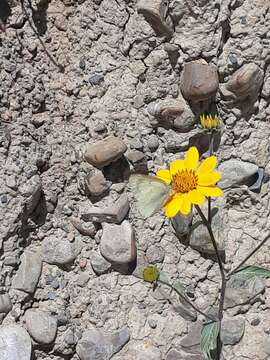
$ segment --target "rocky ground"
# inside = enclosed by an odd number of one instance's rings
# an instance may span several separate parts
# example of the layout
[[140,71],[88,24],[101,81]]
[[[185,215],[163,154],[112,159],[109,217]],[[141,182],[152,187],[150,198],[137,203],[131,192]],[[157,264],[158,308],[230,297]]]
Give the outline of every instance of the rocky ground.
[[[199,228],[191,234],[189,245],[181,240],[186,226],[174,222],[175,228],[160,212],[145,221],[141,219],[126,191],[128,177],[132,172],[153,173],[176,158],[182,158],[189,145],[196,144],[203,155],[207,154],[207,140],[197,126],[198,115],[206,111],[217,111],[224,124],[222,135],[215,145],[224,176],[221,185],[225,190],[225,196],[216,203],[218,210],[213,224],[221,251],[226,253],[226,270],[238,263],[269,232],[269,196],[270,32],[269,2],[264,0],[173,0],[169,1],[103,0],[2,0],[0,6],[0,162],[1,166],[0,179],[0,360],[30,360],[31,355],[35,360],[99,360],[112,358],[116,360],[199,360],[198,341],[202,317],[186,307],[163,286],[153,292],[151,285],[142,281],[142,270],[145,264],[156,264],[174,279],[180,279],[189,286],[187,294],[196,305],[204,310],[217,302],[220,275],[204,228]],[[226,314],[222,333],[224,344],[224,360],[270,359],[270,282],[257,277],[236,284],[230,283],[226,295]],[[249,261],[270,267],[269,243]]]

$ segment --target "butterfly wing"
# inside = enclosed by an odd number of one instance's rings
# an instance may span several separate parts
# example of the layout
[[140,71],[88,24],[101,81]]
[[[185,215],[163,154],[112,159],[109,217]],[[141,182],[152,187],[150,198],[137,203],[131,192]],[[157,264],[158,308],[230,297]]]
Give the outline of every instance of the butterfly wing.
[[133,194],[136,201],[137,208],[143,217],[146,218],[152,215],[159,210],[160,210],[170,195],[170,187],[164,182],[162,180],[152,176],[141,175],[137,174],[138,175],[131,175],[129,179],[129,187]]

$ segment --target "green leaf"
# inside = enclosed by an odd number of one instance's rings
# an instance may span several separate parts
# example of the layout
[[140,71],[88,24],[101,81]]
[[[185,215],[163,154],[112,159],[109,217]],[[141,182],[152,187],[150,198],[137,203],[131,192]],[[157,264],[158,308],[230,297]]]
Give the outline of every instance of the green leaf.
[[175,282],[174,280],[172,287],[173,285],[173,289],[174,288],[184,296],[185,296],[186,287],[187,286],[183,284],[180,280],[176,280]]
[[214,322],[208,322],[204,324],[201,332],[200,347],[202,353],[205,360],[213,360],[212,356],[211,355],[211,351],[212,351],[216,350],[217,346],[217,341],[220,329],[220,324],[221,323],[217,322],[212,321]]
[[157,280],[159,280],[168,284],[169,284],[171,283],[169,275],[165,272],[164,271],[160,271],[159,275],[159,279]]
[[257,266],[246,266],[242,268],[241,268],[235,273],[236,275],[239,274],[239,273],[249,275],[247,276],[251,278],[255,276],[260,276],[266,278],[270,278],[270,269],[265,268]]

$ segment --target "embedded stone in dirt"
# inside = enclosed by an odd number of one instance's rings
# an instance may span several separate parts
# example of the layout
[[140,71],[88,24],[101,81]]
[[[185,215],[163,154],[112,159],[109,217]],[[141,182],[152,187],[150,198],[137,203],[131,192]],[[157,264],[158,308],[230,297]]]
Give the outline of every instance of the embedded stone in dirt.
[[105,208],[91,207],[85,210],[85,208],[81,209],[82,217],[83,221],[92,221],[102,223],[100,222],[121,223],[127,214],[129,210],[129,202],[128,198],[126,194],[122,194],[115,203],[112,204]]
[[181,132],[187,132],[192,129],[196,121],[196,119],[187,103],[185,101],[180,95],[177,99],[168,99],[155,101],[149,104],[147,108],[148,113],[154,117],[156,122],[151,121],[153,126],[162,126],[166,128],[173,128]]
[[265,290],[265,286],[264,279],[257,277],[250,278],[245,274],[238,273],[232,276],[228,282],[226,290],[225,297],[224,309],[227,309],[249,303],[249,301],[253,301]]
[[91,251],[90,261],[93,269],[96,274],[100,275],[105,273],[110,270],[111,266],[111,263],[109,262],[98,252],[93,251],[92,253]]
[[105,193],[109,188],[109,186],[102,172],[100,171],[98,172],[91,176],[92,175],[87,176],[86,180],[86,184],[89,191],[90,195],[95,196],[99,196]]
[[217,185],[223,189],[228,188],[234,185],[239,185],[244,184],[249,185],[249,182],[252,181],[252,177],[258,172],[258,166],[252,163],[246,162],[236,159],[230,159],[222,163],[221,163],[218,169],[222,174],[222,178]]
[[[208,231],[206,227],[202,222],[201,218],[197,215],[193,218],[192,231],[191,230],[189,245],[194,249],[204,254],[215,255],[215,250],[212,243],[211,238]],[[219,213],[222,210],[217,210],[217,208],[212,208],[212,227],[215,234],[218,249],[221,256],[224,256],[224,245],[225,241],[224,234],[224,225],[222,217]],[[206,217],[207,212],[204,206],[202,208]]]
[[25,183],[19,188],[20,193],[25,197],[24,203],[27,214],[31,214],[33,212],[37,205],[39,201],[41,195],[42,189],[42,187],[39,175],[35,175],[32,177]]
[[81,242],[77,237],[72,243],[66,238],[64,238],[61,232],[58,237],[56,233],[56,235],[45,238],[42,244],[43,256],[43,260],[49,264],[62,265],[73,262],[80,252],[82,248]]
[[32,293],[34,292],[40,276],[42,267],[42,262],[41,257],[39,252],[36,252],[27,250],[22,254],[21,259],[21,263],[19,268],[14,278],[12,283],[12,287],[19,290],[22,290],[28,293]]
[[219,83],[217,68],[214,64],[208,64],[204,61],[192,61],[185,64],[180,83],[180,88],[183,95],[186,99],[194,102],[205,101],[215,97],[216,93],[218,89]]
[[239,318],[231,319],[225,319],[222,321],[221,336],[222,343],[225,345],[234,345],[240,341],[244,333],[245,329],[245,322],[244,318],[238,317]]
[[12,309],[12,305],[11,300],[9,294],[5,293],[6,294],[0,294],[0,313],[7,313]]
[[0,338],[1,348],[0,352],[1,356],[1,360],[31,360],[31,339],[27,331],[22,327],[18,325],[2,325],[0,328]]
[[28,309],[25,314],[25,320],[27,329],[35,341],[42,344],[50,344],[55,338],[57,330],[57,321],[55,318],[43,311],[38,309]]
[[138,13],[143,15],[145,19],[152,27],[157,34],[157,35],[162,36],[164,35],[170,37],[173,33],[173,24],[170,18],[171,17],[167,17],[168,11],[168,6],[166,1],[162,0],[150,0],[146,1],[144,0],[140,0],[137,5],[137,9]]
[[203,359],[202,355],[198,353],[194,353],[184,352],[183,350],[179,350],[172,348],[168,353],[166,359],[167,360],[203,360]]
[[86,161],[92,165],[101,168],[117,160],[124,154],[127,149],[127,147],[123,141],[119,138],[112,136],[110,136],[93,144],[88,144],[84,156]]
[[110,263],[118,265],[128,264],[135,260],[136,256],[136,244],[135,235],[132,227],[130,223],[126,220],[121,224],[119,225],[103,223],[103,231],[100,246],[100,252]]
[[82,337],[78,343],[76,349],[76,351],[79,356],[81,360],[92,360],[109,359],[115,354],[120,351],[129,340],[130,336],[129,329],[126,327],[124,327],[119,330],[115,332],[110,334],[106,334],[94,328],[85,331]]
[[141,344],[137,342],[133,344],[131,348],[129,348],[125,354],[125,358],[123,353],[123,358],[127,359],[146,360],[160,360],[162,359],[162,355],[160,350],[156,347],[151,344],[151,342],[144,342]]
[[226,97],[230,97],[238,101],[242,101],[248,98],[256,99],[261,88],[263,81],[263,71],[259,67],[259,66],[253,63],[249,63],[244,65],[236,71],[234,72],[232,76],[229,80],[225,85],[225,89],[221,86],[222,93]]

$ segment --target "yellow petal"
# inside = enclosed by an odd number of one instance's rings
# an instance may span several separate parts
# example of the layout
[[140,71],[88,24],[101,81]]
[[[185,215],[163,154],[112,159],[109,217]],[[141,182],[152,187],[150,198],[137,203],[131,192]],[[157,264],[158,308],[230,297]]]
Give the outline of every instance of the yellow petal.
[[188,192],[188,197],[192,204],[200,205],[204,203],[205,201],[205,196],[200,192],[196,189],[193,190]]
[[191,203],[189,199],[187,194],[185,194],[181,196],[180,202],[179,206],[180,204],[180,212],[184,215],[188,215],[190,213],[191,209]]
[[198,185],[203,186],[209,186],[213,185],[221,179],[221,173],[219,172],[213,172],[202,175],[199,175],[198,178]]
[[174,161],[170,164],[170,170],[171,176],[177,173],[177,172],[182,170],[185,169],[185,164],[184,160],[180,160],[178,159]]
[[167,203],[165,207],[165,213],[166,217],[170,218],[176,216],[180,209],[181,197],[179,196],[175,196],[169,201]]
[[171,178],[170,171],[166,169],[162,169],[158,171],[157,170],[156,176],[162,180],[167,184],[170,184],[171,182]]
[[212,172],[217,165],[217,157],[215,156],[210,156],[202,162],[197,171],[197,175],[200,176],[200,175],[202,176],[206,173]]
[[197,190],[204,195],[209,197],[212,196],[218,197],[223,195],[223,192],[220,188],[212,186],[197,186]]
[[199,159],[199,154],[197,148],[194,146],[190,148],[189,149],[185,157],[185,165],[187,169],[194,170],[197,168]]

